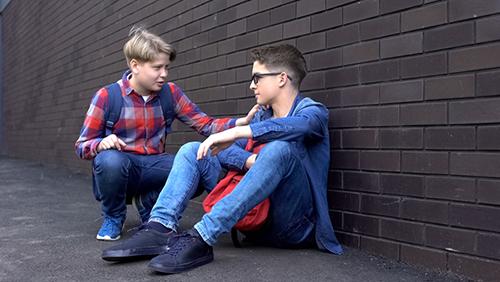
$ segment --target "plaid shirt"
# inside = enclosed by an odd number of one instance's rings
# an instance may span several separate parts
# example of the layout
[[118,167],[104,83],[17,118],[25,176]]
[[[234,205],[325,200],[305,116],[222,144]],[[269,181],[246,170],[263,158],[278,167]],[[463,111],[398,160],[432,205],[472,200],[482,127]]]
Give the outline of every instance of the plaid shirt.
[[[127,71],[118,82],[121,87],[123,102],[120,117],[113,129],[113,133],[128,145],[122,151],[145,155],[164,153],[165,141],[165,122],[159,98],[155,95],[151,95],[145,103],[143,98],[131,88],[128,78],[131,71]],[[97,155],[97,148],[103,137],[105,130],[104,114],[108,101],[108,93],[106,88],[101,88],[94,96],[86,115],[80,135],[75,144],[76,154],[83,159],[91,159]],[[172,83],[168,83],[172,93],[176,118],[205,136],[234,127],[236,120],[229,118],[215,119],[208,116],[204,113],[192,102],[188,98],[178,86]]]

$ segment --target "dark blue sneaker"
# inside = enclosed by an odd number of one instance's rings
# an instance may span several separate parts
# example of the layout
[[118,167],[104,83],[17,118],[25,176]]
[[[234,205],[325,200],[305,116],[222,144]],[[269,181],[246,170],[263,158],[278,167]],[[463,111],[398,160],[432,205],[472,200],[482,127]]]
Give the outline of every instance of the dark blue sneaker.
[[109,261],[125,261],[136,260],[154,257],[166,251],[169,241],[175,233],[172,231],[165,233],[159,232],[151,228],[147,224],[143,224],[139,229],[131,238],[125,240],[121,243],[106,249],[102,253],[102,259]]
[[97,241],[98,240],[109,241],[114,241],[119,239],[120,237],[123,226],[123,220],[108,217],[104,217],[103,223],[101,227],[96,236]]
[[158,272],[165,273],[180,273],[203,265],[213,261],[213,248],[205,242],[195,229],[191,229],[179,235],[174,236],[171,240],[168,250],[164,253],[152,259],[148,265],[148,267]]

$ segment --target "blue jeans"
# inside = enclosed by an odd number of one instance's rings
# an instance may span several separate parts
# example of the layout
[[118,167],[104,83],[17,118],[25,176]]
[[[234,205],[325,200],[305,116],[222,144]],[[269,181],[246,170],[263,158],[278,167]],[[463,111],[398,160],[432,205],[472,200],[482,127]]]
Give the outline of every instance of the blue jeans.
[[[259,237],[264,238],[271,244],[282,247],[298,245],[310,239],[314,225],[312,196],[307,175],[300,159],[295,152],[293,144],[281,141],[274,141],[267,144],[261,151],[255,163],[245,176],[232,192],[215,204],[210,212],[205,214],[202,218],[194,227],[208,244],[213,245],[220,235],[227,232],[255,206],[266,198],[270,198],[271,206],[267,225],[259,232]],[[178,226],[178,222],[190,199],[197,189],[198,184],[202,184],[207,191],[211,191],[215,186],[222,166],[217,156],[208,156],[198,162],[195,158],[200,142],[191,142],[182,146],[176,156],[171,173],[152,210],[150,220],[158,222],[169,228],[176,230]]]
[[102,212],[103,216],[121,220],[123,223],[126,215],[126,199],[134,196],[140,198],[138,208],[141,219],[144,222],[148,220],[150,212],[172,168],[174,155],[170,154],[148,155],[140,155],[118,151],[113,149],[100,152],[93,160],[93,189],[96,199],[101,202]]

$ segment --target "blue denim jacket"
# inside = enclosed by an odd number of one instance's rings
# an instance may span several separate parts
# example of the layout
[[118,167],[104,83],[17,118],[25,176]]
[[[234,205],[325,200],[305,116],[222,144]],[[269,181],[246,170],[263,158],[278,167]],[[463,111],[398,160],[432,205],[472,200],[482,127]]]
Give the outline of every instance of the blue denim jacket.
[[[258,111],[250,125],[254,141],[267,142],[278,140],[294,142],[303,159],[303,163],[311,183],[315,207],[316,219],[316,241],[319,248],[340,255],[343,251],[336,237],[330,220],[327,199],[327,183],[330,155],[328,124],[328,111],[325,106],[309,98],[303,98],[298,95],[287,117],[271,119],[272,115],[272,109]],[[234,145],[223,151],[218,156],[223,166],[234,169],[243,170],[246,159],[252,154],[243,150],[247,140],[239,139]]]

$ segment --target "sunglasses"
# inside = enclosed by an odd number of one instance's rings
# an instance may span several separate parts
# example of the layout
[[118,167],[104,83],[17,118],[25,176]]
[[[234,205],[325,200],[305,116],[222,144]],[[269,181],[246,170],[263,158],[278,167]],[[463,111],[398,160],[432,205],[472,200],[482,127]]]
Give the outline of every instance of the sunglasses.
[[[251,79],[255,85],[257,85],[259,81],[259,79],[263,78],[264,76],[268,76],[279,75],[284,72],[274,72],[272,73],[255,73],[253,74]],[[288,76],[288,78],[291,82],[292,80],[292,78]]]

